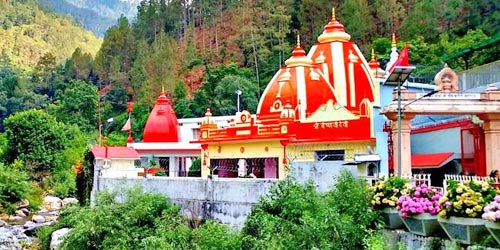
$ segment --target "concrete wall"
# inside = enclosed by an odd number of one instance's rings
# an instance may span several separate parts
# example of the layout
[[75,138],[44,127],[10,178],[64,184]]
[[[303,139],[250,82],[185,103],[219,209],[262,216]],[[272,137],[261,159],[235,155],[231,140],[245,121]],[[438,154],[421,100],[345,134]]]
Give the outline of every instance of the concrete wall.
[[267,193],[269,189],[278,180],[270,179],[247,179],[241,178],[237,179],[221,178],[210,179],[190,177],[149,177],[147,178],[132,178],[128,179],[120,178],[101,178],[100,183],[100,190],[118,190],[141,186],[144,192],[152,192],[164,195],[169,198],[172,203],[180,205],[182,213],[191,218],[206,219],[213,219],[232,226],[238,228],[242,227],[247,216],[251,211],[252,206],[258,203],[260,196]]
[[[221,178],[212,179],[189,177],[160,177],[116,178],[100,177],[98,190],[113,190],[118,191],[138,186],[142,188],[144,192],[152,192],[162,194],[169,198],[172,203],[180,205],[182,213],[191,218],[206,219],[213,219],[232,226],[236,228],[241,229],[253,206],[258,203],[261,196],[267,194],[269,190],[278,180],[274,179]],[[343,167],[354,175],[358,174],[356,166],[342,166],[343,162],[302,162],[292,164],[291,176],[300,182],[305,182],[310,179],[314,180],[319,191],[326,191],[334,182],[334,177],[339,174]]]

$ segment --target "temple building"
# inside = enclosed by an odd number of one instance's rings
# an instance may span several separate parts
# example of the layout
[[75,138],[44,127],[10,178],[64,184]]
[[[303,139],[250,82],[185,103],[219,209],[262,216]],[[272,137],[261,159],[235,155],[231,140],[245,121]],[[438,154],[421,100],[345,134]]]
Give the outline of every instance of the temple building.
[[378,98],[378,81],[373,74],[377,72],[378,63],[369,64],[333,12],[331,19],[308,53],[301,47],[299,38],[290,58],[285,61],[285,66],[278,70],[265,89],[258,104],[256,114],[251,114],[247,111],[238,112],[234,120],[227,126],[218,126],[208,107],[200,127],[200,138],[191,142],[201,145],[202,176],[216,175],[220,177],[239,177],[247,176],[259,178],[285,178],[293,162],[334,161],[358,165],[358,173],[363,176],[377,171],[379,159],[373,152],[375,145],[372,107]]

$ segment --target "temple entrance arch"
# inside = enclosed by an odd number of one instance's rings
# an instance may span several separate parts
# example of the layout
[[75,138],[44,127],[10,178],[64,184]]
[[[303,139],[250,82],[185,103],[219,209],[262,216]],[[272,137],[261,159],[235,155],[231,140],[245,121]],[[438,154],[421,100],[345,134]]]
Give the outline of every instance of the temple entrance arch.
[[[412,120],[416,115],[476,115],[482,122],[482,132],[484,136],[485,154],[486,156],[484,173],[488,173],[492,170],[500,168],[500,91],[495,85],[490,85],[485,91],[476,93],[468,92],[460,92],[442,91],[430,97],[422,98],[427,93],[411,92],[405,89],[401,91],[401,107],[405,107],[402,111],[401,124],[401,128],[397,128],[398,113],[397,96],[395,91],[393,94],[393,101],[384,107],[381,112],[383,114],[392,121],[393,148],[394,158],[397,158],[399,153],[401,153],[401,168],[394,161],[394,170],[401,169],[402,174],[411,174],[411,140],[410,136]],[[401,132],[401,151],[398,151],[399,143],[397,133]],[[453,88],[444,87],[448,90]],[[418,102],[411,102],[419,99]],[[437,85],[437,90],[441,87]]]

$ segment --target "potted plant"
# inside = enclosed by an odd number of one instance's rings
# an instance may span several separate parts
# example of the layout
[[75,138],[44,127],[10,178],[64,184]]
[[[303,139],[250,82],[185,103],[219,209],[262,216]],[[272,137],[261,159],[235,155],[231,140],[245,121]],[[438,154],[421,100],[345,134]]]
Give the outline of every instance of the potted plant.
[[371,202],[374,209],[379,210],[382,214],[384,221],[386,227],[392,229],[401,228],[403,227],[403,223],[399,214],[399,211],[397,211],[396,207],[398,199],[408,191],[410,187],[407,179],[402,178],[397,176],[392,176],[387,179],[385,177],[381,177],[370,189],[372,198]]
[[397,208],[400,212],[403,222],[410,232],[418,235],[427,236],[432,234],[437,230],[441,228],[437,220],[437,214],[440,210],[441,207],[439,201],[443,194],[435,188],[430,188],[424,182],[421,185],[415,186],[409,190],[408,194],[401,196],[397,203]]
[[447,180],[446,194],[440,200],[441,210],[439,213],[438,221],[450,239],[458,241],[465,244],[472,244],[481,239],[482,234],[486,233],[485,221],[481,219],[484,207],[495,197],[496,193],[495,189],[486,181],[474,180],[468,180],[460,182],[453,180]]
[[493,237],[497,242],[499,245],[500,243],[500,195],[496,195],[495,197],[489,204],[484,207],[483,212],[482,218],[485,220],[485,226],[490,233],[491,233]]

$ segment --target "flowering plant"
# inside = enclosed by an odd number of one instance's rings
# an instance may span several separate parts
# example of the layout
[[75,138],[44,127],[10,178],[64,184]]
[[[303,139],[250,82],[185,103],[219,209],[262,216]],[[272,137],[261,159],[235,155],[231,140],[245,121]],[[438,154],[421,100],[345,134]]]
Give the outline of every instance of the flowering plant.
[[500,195],[496,195],[494,199],[487,205],[484,208],[482,218],[489,221],[495,222],[500,221]]
[[401,215],[404,219],[410,215],[414,215],[418,214],[427,213],[434,215],[438,213],[441,207],[439,203],[439,199],[443,196],[442,192],[437,190],[436,188],[430,188],[423,182],[420,186],[415,186],[410,190],[408,194],[400,197],[397,203],[397,208],[401,213]]
[[378,180],[377,181],[374,186],[370,187],[371,194],[372,198],[372,206],[376,209],[383,209],[389,207],[396,207],[397,200],[403,195],[405,195],[410,187],[408,180],[397,176],[392,176],[387,179],[383,177]]
[[462,182],[458,182],[455,180],[447,180],[448,185],[446,191],[446,195],[441,198],[439,202],[442,208],[439,214],[442,217],[456,216],[461,217],[480,218],[483,212],[483,208],[495,197],[496,193],[495,189],[486,181],[472,180],[467,180]]

